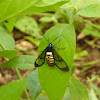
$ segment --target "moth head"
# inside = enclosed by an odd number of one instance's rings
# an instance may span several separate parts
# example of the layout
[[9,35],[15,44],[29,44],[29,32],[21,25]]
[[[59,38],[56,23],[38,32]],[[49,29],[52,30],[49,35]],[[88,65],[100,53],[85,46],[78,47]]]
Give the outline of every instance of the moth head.
[[53,47],[51,42],[48,46],[49,47]]

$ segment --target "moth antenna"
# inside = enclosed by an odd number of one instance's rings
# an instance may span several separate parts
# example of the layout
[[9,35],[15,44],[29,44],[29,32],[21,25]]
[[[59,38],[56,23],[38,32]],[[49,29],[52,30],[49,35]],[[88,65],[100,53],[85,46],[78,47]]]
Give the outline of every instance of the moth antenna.
[[51,43],[55,41],[59,36],[55,38]]
[[47,40],[44,35],[41,34],[48,42],[49,45],[49,39]]

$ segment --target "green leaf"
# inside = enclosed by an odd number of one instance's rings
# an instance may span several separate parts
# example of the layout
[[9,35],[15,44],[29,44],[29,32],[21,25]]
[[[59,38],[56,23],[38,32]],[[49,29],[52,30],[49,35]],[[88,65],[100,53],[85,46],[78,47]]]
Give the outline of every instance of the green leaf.
[[27,9],[33,5],[37,0],[4,0],[0,1],[0,22],[15,16],[19,14]]
[[84,1],[79,8],[80,9],[78,10],[83,9],[86,7],[96,4],[100,3],[100,1],[98,0],[84,0]]
[[88,100],[99,100],[97,97],[97,96],[94,90],[92,88],[90,91],[89,97],[90,99]]
[[[7,0],[3,0],[5,1],[0,1],[0,22],[11,18],[12,17],[18,16],[21,15],[33,14],[36,13],[48,11],[55,11],[62,5],[68,2],[69,0],[57,2],[56,4],[51,4],[53,5],[50,4],[46,5],[48,4],[43,4],[44,3],[40,0],[23,0],[25,1],[15,0],[14,1],[12,0],[13,1]],[[42,3],[42,6],[41,4]]]
[[0,51],[5,50],[10,50],[14,49],[15,43],[13,38],[7,34],[7,33],[1,26],[0,28]]
[[68,86],[64,95],[63,100],[72,100],[71,97],[69,90],[69,88]]
[[66,4],[62,5],[61,9],[62,8],[66,10],[67,9],[71,9],[72,11],[72,8],[76,8],[77,12],[76,10],[76,15],[79,15],[87,17],[100,17],[100,12],[99,14],[100,6],[100,1],[98,0],[72,0]]
[[92,83],[89,83],[90,88],[94,90],[96,94],[97,95],[98,95],[99,100],[100,98],[100,90],[96,85],[91,82]]
[[76,5],[79,0],[70,0],[69,2],[61,6],[61,8],[66,9],[64,10],[69,9],[70,9]]
[[48,30],[44,36],[46,37],[44,38],[43,38],[40,44],[38,51],[39,51],[39,56],[41,53],[41,51],[45,50],[48,45],[48,41],[45,39],[49,39],[50,44],[54,39],[58,37],[58,39],[57,39],[52,43],[53,45],[57,43],[59,40],[60,38],[60,42],[55,46],[59,48],[65,48],[63,49],[59,49],[55,48],[56,52],[58,52],[58,53],[62,58],[67,63],[69,67],[69,71],[68,72],[64,72],[56,67],[57,66],[51,67],[47,64],[47,62],[40,67],[38,69],[39,80],[42,87],[48,96],[50,100],[61,100],[61,98],[62,98],[64,94],[68,84],[71,71],[72,67],[74,54],[75,50],[75,31],[73,25],[71,25],[59,24],[55,26]]
[[68,2],[69,1],[60,1],[62,2],[58,2],[55,4],[42,6],[41,5],[40,3],[38,6],[33,6],[29,8],[20,14],[21,15],[25,15],[38,13],[42,12],[51,11],[55,11],[62,5]]
[[88,56],[88,51],[86,50],[82,50],[79,48],[77,48],[75,53],[74,58],[76,59]]
[[8,20],[6,20],[8,21],[4,23],[7,28],[9,31],[10,32],[12,32],[13,29],[15,24],[16,17],[15,17],[13,18],[12,18]]
[[37,97],[36,100],[49,100],[47,96],[48,95],[41,95]]
[[[69,2],[71,0],[59,0],[61,1],[53,0],[49,1],[51,0],[39,0],[33,5],[39,7],[50,6],[54,4],[55,4],[59,3],[58,4],[62,2]],[[55,5],[55,6],[56,6],[57,5]]]
[[99,28],[96,24],[94,28],[94,26],[90,24],[86,24],[85,26],[86,28],[82,30],[82,34],[83,33],[86,35],[90,35],[90,34],[96,37],[100,37],[100,31],[99,33],[100,29],[100,26]]
[[11,59],[15,57],[18,53],[20,51],[16,50],[3,50],[5,51],[0,51],[0,57],[5,57],[9,59]]
[[15,27],[19,30],[26,34],[33,36],[35,36],[39,37],[40,35],[40,30],[38,25],[34,18],[27,16],[22,16],[24,17],[20,17],[16,20]]
[[42,23],[44,22],[48,23],[46,22],[50,22],[54,21],[54,15],[53,17],[49,16],[51,17],[47,16],[49,17],[42,17],[38,20],[42,22]]
[[72,98],[72,100],[89,100],[88,90],[87,89],[80,81],[75,79],[76,78],[71,77],[69,86],[69,90]]
[[21,55],[23,56],[18,56],[10,60],[2,65],[4,67],[14,67],[18,68],[26,70],[25,69],[35,68],[34,67],[34,65],[35,57],[27,55]]
[[27,78],[27,82],[29,90],[32,96],[33,100],[35,100],[42,91],[42,89],[39,82],[38,75],[38,70],[37,69],[28,74]]
[[3,27],[4,27],[4,23],[2,22],[0,22],[0,26]]
[[[91,1],[91,0],[89,0],[89,2],[87,2],[87,4],[84,3],[81,8],[80,8],[77,13],[82,16],[85,16],[85,17],[100,17],[100,14],[99,11],[100,11],[100,1],[94,1],[94,0]],[[94,1],[93,3],[92,1]],[[91,2],[92,2],[92,3]]]
[[60,2],[63,1],[70,1],[68,0],[43,0],[44,3],[49,4],[54,4],[60,1]]
[[14,81],[5,85],[0,87],[0,100],[20,100],[21,95],[23,91],[24,90],[26,85],[26,81],[24,80],[16,80],[18,81]]

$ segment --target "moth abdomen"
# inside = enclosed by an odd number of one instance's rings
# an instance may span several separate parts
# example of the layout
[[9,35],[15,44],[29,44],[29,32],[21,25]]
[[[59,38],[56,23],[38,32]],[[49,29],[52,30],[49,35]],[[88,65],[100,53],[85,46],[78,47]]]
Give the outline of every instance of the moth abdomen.
[[54,60],[53,53],[51,52],[46,52],[46,59],[49,66],[53,67],[54,65]]

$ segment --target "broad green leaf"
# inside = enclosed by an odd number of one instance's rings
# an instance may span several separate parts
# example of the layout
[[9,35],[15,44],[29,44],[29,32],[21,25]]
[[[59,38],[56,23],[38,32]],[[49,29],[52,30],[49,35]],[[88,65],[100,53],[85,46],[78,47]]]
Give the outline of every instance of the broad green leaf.
[[19,100],[29,100],[27,99],[19,98],[21,99]]
[[88,29],[86,28],[82,30],[82,34],[83,33],[86,35],[92,35],[96,37],[100,37],[100,32],[98,30],[94,29],[90,30],[92,29]]
[[[47,64],[47,62],[40,67],[38,69],[39,80],[42,87],[46,93],[50,100],[61,100],[61,98],[62,98],[64,94],[68,84],[71,71],[72,67],[74,54],[75,50],[75,31],[73,25],[71,25],[59,24],[55,26],[48,30],[44,36],[46,38],[43,38],[40,44],[38,51],[39,51],[39,56],[43,50],[45,50],[48,45],[48,41],[45,39],[49,39],[50,44],[52,42],[53,45],[57,43],[59,40],[60,38],[60,42],[55,46],[59,48],[65,48],[63,49],[59,49],[55,48],[56,52],[58,52],[58,53],[67,64],[68,64],[69,70],[68,72],[64,72],[57,68],[57,66],[51,67]],[[56,38],[57,38],[53,43],[52,41]]]
[[27,55],[21,55],[23,56],[18,56],[10,60],[2,65],[4,67],[14,67],[18,68],[26,70],[25,69],[35,68],[34,67],[34,65],[35,57]]
[[54,4],[56,4],[60,2],[69,2],[71,0],[58,0],[60,1],[54,0],[40,0],[38,1],[33,5],[39,7],[50,6]]
[[68,86],[64,95],[63,100],[72,100],[71,97],[69,90],[69,88]]
[[73,100],[89,100],[89,97],[87,88],[78,80],[72,77],[71,77],[69,85],[69,89],[72,99]]
[[42,12],[51,11],[55,11],[62,5],[68,2],[69,1],[63,1],[59,2],[55,4],[50,5],[46,6],[48,5],[40,7],[42,6],[40,5],[36,6],[32,6],[20,14],[21,15],[25,15],[38,13]]
[[70,0],[69,2],[61,6],[61,8],[66,9],[70,9],[70,8],[75,6],[79,0]]
[[41,1],[37,0],[26,0],[22,1],[18,0],[3,0],[5,1],[0,1],[0,22],[6,20],[7,19],[11,19],[9,18],[21,15],[24,15],[37,13],[47,11],[53,11],[57,10],[60,6],[68,2],[68,0],[66,1],[57,2],[56,4],[52,4],[51,6],[51,4],[47,5],[48,4],[42,4],[42,5],[41,7],[41,2],[43,1],[39,0]]
[[33,36],[40,36],[39,32],[40,33],[39,25],[38,27],[38,25],[34,18],[27,16],[22,16],[24,17],[20,17],[16,20],[15,27],[19,30],[26,34]]
[[94,90],[92,89],[91,88],[89,95],[89,100],[99,100],[97,97],[97,96]]
[[28,74],[27,78],[27,82],[29,90],[32,96],[33,100],[35,100],[42,91],[42,89],[39,82],[38,75],[38,70],[37,69]]
[[48,95],[41,95],[37,97],[36,100],[49,100],[47,96]]
[[15,81],[14,81],[5,85],[1,86],[0,89],[0,100],[20,100],[20,98],[24,89],[25,89],[26,83],[26,81],[24,80],[17,80]]
[[0,27],[4,27],[4,23],[2,22],[0,22]]
[[11,59],[15,57],[17,56],[15,55],[17,55],[19,51],[17,50],[2,50],[4,51],[0,51],[0,57],[5,57],[9,59]]
[[8,22],[5,22],[5,25],[9,31],[9,32],[13,32],[12,31],[14,27],[16,18],[15,16],[14,18],[12,18],[6,21]]
[[68,9],[66,10],[71,9],[72,11],[72,7],[73,8],[77,10],[75,15],[78,16],[79,15],[87,17],[100,17],[99,11],[100,9],[100,1],[98,0],[70,0],[70,2],[68,2],[68,3],[61,6],[61,8],[66,9],[64,10]]
[[75,54],[74,58],[76,59],[88,56],[88,51],[86,50],[82,50],[79,48],[77,48]]
[[51,17],[47,16],[49,17],[43,17],[39,19],[41,22],[50,22],[54,21],[54,17],[52,16],[53,17],[49,16]]
[[[94,1],[94,2],[92,2],[93,0],[92,1],[90,0],[87,5],[84,3],[81,8],[78,10],[78,12],[77,12],[79,15],[81,15],[81,16],[85,16],[85,17],[100,17],[100,14],[99,11],[100,11],[100,1],[97,1],[98,2]],[[92,2],[92,3],[91,2]],[[90,4],[89,4],[90,3]]]
[[99,100],[100,98],[100,90],[96,85],[91,82],[89,85],[91,89],[93,89],[95,91],[96,95],[98,95]]
[[7,34],[7,33],[1,26],[0,28],[0,51],[5,50],[10,50],[14,49],[15,43],[13,38]]
[[0,22],[15,16],[24,11],[33,5],[37,0],[3,0],[1,1],[0,2]]
[[100,0],[82,0],[84,1],[79,8],[80,9],[84,9],[86,7],[92,6],[92,5],[100,3]]
[[54,4],[58,2],[65,1],[70,1],[68,0],[43,0],[44,3],[49,4]]
[[82,34],[83,33],[86,35],[90,35],[90,34],[97,37],[100,37],[100,33],[99,30],[100,32],[100,27],[96,25],[95,24],[95,28],[94,26],[90,24],[86,24],[85,26],[86,28],[82,30]]
[[[74,7],[78,10],[84,7],[85,7],[89,6],[93,4],[96,4],[100,1],[98,0],[69,0],[71,1],[61,6],[61,8],[66,9],[72,9]],[[78,8],[76,8],[77,4],[78,4]]]

